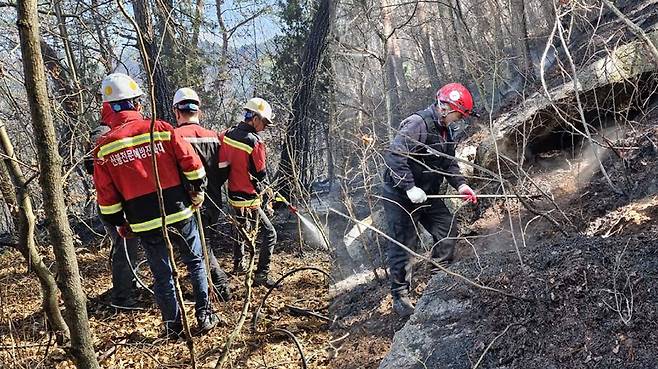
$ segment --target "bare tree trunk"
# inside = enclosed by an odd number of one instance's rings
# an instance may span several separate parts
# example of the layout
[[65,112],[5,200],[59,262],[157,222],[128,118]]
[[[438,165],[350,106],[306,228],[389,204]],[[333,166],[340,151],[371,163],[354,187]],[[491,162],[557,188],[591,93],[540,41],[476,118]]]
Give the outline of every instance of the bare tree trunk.
[[117,59],[113,51],[111,46],[108,42],[107,31],[104,27],[103,30],[100,25],[105,23],[99,15],[98,10],[99,5],[97,0],[91,0],[91,7],[95,9],[92,13],[92,18],[94,22],[93,26],[99,43],[101,58],[101,62],[105,68],[105,73],[108,74],[113,71],[115,62]]
[[431,86],[434,89],[439,88],[441,79],[434,59],[433,50],[431,44],[431,32],[428,31],[429,23],[429,18],[427,15],[427,11],[428,5],[424,3],[420,3],[418,6],[418,18],[420,22],[418,32],[418,39],[421,53]]
[[[383,35],[383,39],[386,56],[385,62],[383,66],[384,70],[384,77],[386,92],[386,105],[388,125],[394,129],[397,129],[402,119],[402,115],[400,111],[401,103],[395,69],[396,58],[394,49],[391,41],[393,30],[391,15],[387,7],[382,7]],[[385,1],[381,4],[386,5]]]
[[[397,31],[392,31],[393,20],[391,12],[397,8],[390,6],[383,9],[384,17],[388,19],[390,29],[391,33],[385,31],[385,35],[388,37],[386,45],[390,55],[393,68],[395,72],[395,76],[399,87],[400,98],[401,102],[405,102],[408,98],[409,91],[411,91],[407,82],[401,55],[401,51],[398,38],[397,37]],[[393,5],[391,0],[384,0],[381,4],[389,5]]]
[[530,53],[528,33],[525,12],[525,0],[510,0],[511,14],[512,24],[514,36],[514,43],[517,50],[517,56],[519,59],[518,66],[522,74],[525,75],[532,70],[532,59]]
[[66,158],[72,159],[74,155],[68,152],[73,139],[75,127],[73,123],[76,111],[78,110],[78,105],[79,101],[75,98],[75,88],[67,70],[69,69],[60,62],[60,56],[42,37],[40,41],[41,52],[44,60],[44,65],[52,82],[55,101],[61,101],[62,111],[73,119],[65,120],[58,126],[59,154]]
[[42,306],[50,324],[50,328],[55,334],[60,344],[69,340],[69,331],[59,308],[59,292],[53,275],[43,261],[37,247],[34,236],[36,218],[32,209],[32,205],[27,188],[27,182],[18,163],[9,137],[6,131],[4,123],[0,122],[0,152],[4,153],[5,159],[0,162],[0,192],[10,208],[15,228],[18,234],[17,250],[21,253],[26,260],[30,269],[35,273],[40,283],[42,298]]
[[445,53],[447,57],[448,65],[447,71],[449,74],[451,81],[462,81],[464,74],[464,63],[459,43],[459,35],[456,28],[454,12],[451,6],[439,4],[439,21],[442,37]]
[[192,21],[192,45],[196,48],[198,48],[198,43],[201,25],[203,21],[204,7],[203,0],[196,0],[194,11],[194,15]]
[[149,11],[148,4],[145,0],[131,0],[135,19],[143,34],[147,54],[151,65],[153,65],[153,76],[155,93],[156,109],[157,118],[172,122],[174,121],[173,113],[171,109],[171,101],[173,96],[173,92],[170,88],[168,79],[163,67],[162,62],[158,62],[159,56],[159,45],[156,40],[151,15]]
[[221,34],[222,40],[221,45],[221,49],[219,58],[217,76],[215,82],[215,88],[218,97],[223,119],[227,122],[230,121],[230,113],[226,107],[224,99],[226,92],[226,82],[229,78],[228,58],[229,42],[230,35],[222,14],[222,7],[225,0],[216,0],[216,13]]
[[545,20],[547,24],[545,31],[546,31],[546,34],[550,33],[552,27],[555,20],[555,12],[552,1],[540,1],[541,6],[540,7],[541,15]]
[[[286,140],[282,151],[278,176],[287,177],[285,183],[291,183],[298,181],[305,186],[310,179],[302,174],[296,178],[295,173],[304,167],[302,163],[308,163],[309,150],[308,143],[309,122],[308,112],[312,99],[312,95],[317,78],[317,71],[322,61],[327,45],[327,39],[335,19],[337,0],[320,0],[318,8],[314,16],[311,28],[304,46],[303,55],[301,59],[300,88],[294,93],[292,101],[292,113],[286,127]],[[288,198],[292,189],[287,185],[281,192]]]
[[336,95],[337,85],[335,78],[336,74],[334,64],[335,63],[331,62],[331,71],[329,91],[329,95],[330,99],[329,104],[329,114],[325,134],[325,140],[327,167],[327,176],[328,177],[330,189],[333,183],[335,177],[334,146],[334,136],[332,132],[337,125],[339,112],[338,111],[338,100]]
[[99,368],[94,348],[86,310],[86,298],[80,282],[80,277],[73,242],[73,233],[69,225],[63,195],[61,169],[62,159],[57,153],[57,143],[47,90],[44,64],[40,48],[39,24],[36,0],[19,0],[17,4],[18,16],[17,24],[19,31],[26,90],[31,113],[33,130],[38,144],[38,153],[41,172],[40,183],[43,190],[44,209],[49,221],[48,229],[52,242],[60,278],[59,285],[66,309],[66,319],[71,332],[72,352],[77,368],[94,369]]

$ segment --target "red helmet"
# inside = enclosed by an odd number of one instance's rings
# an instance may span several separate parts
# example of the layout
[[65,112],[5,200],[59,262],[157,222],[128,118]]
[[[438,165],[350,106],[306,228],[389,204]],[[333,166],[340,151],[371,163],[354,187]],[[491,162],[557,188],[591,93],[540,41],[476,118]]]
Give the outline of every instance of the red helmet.
[[466,117],[470,116],[473,112],[473,97],[467,88],[461,84],[457,83],[449,83],[442,87],[437,91],[436,98],[439,103],[446,103],[453,109],[461,113]]

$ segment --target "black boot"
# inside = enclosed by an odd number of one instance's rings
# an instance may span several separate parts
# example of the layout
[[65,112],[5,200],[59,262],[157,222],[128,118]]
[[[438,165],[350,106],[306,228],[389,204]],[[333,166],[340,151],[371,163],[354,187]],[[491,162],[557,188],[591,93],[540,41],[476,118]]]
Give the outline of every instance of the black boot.
[[239,259],[234,259],[232,274],[235,275],[244,273],[247,271],[247,267],[246,260],[243,258]]
[[211,265],[211,274],[212,286],[219,297],[221,301],[226,302],[230,300],[232,296],[229,283],[228,277],[224,271],[218,265],[214,269]]
[[122,310],[144,310],[144,309],[140,307],[138,301],[131,297],[127,297],[129,298],[119,299],[112,299],[111,306],[117,309]]
[[213,287],[219,298],[221,302],[227,302],[231,300],[232,299],[232,295],[230,287],[228,283],[222,284],[216,284],[213,280]]
[[[253,286],[263,286],[269,288],[274,288],[276,285],[276,281],[273,280],[269,278],[268,273],[262,272],[256,272],[253,282]],[[279,287],[278,285],[277,288]]]
[[414,313],[415,308],[408,296],[408,294],[393,294],[393,309],[397,315],[403,318],[408,317]]
[[214,328],[220,321],[219,317],[214,313],[209,311],[201,314],[197,319],[197,330],[198,334],[204,334],[208,332]]
[[184,336],[182,323],[180,322],[165,322],[164,329],[160,337],[169,340],[175,341]]

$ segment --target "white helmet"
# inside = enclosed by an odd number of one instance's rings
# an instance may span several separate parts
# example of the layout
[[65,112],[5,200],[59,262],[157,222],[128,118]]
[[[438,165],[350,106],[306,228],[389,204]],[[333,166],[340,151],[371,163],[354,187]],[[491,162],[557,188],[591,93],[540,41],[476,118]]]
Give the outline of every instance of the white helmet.
[[194,90],[190,88],[185,87],[177,90],[173,98],[172,106],[176,108],[176,105],[182,101],[190,100],[194,101],[198,104],[200,104],[200,99],[198,95]]
[[121,73],[112,73],[104,78],[101,85],[101,91],[103,102],[111,102],[130,99],[144,95],[144,94],[140,87],[132,78],[125,74]]
[[272,108],[268,102],[261,98],[252,98],[245,104],[244,108],[245,110],[254,112],[260,115],[263,119],[267,120],[270,124],[273,123],[274,115],[272,112]]

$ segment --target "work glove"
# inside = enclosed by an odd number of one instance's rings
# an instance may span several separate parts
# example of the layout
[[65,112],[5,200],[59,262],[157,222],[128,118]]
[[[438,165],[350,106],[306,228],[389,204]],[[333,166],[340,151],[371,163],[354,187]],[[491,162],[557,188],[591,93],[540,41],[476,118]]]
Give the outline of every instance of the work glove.
[[205,197],[205,193],[202,191],[194,192],[196,191],[190,191],[189,194],[192,204],[193,209],[195,210],[199,209],[202,205],[204,201]]
[[466,184],[462,184],[459,188],[458,190],[459,194],[464,196],[464,201],[466,201],[470,202],[474,204],[477,203],[477,197],[474,191]]
[[419,188],[415,186],[410,189],[406,191],[406,193],[408,197],[411,201],[412,203],[417,204],[425,202],[427,200],[427,196],[425,192],[420,188]]
[[128,223],[124,223],[123,225],[117,227],[117,231],[120,236],[121,237],[125,239],[132,238],[136,237]]

